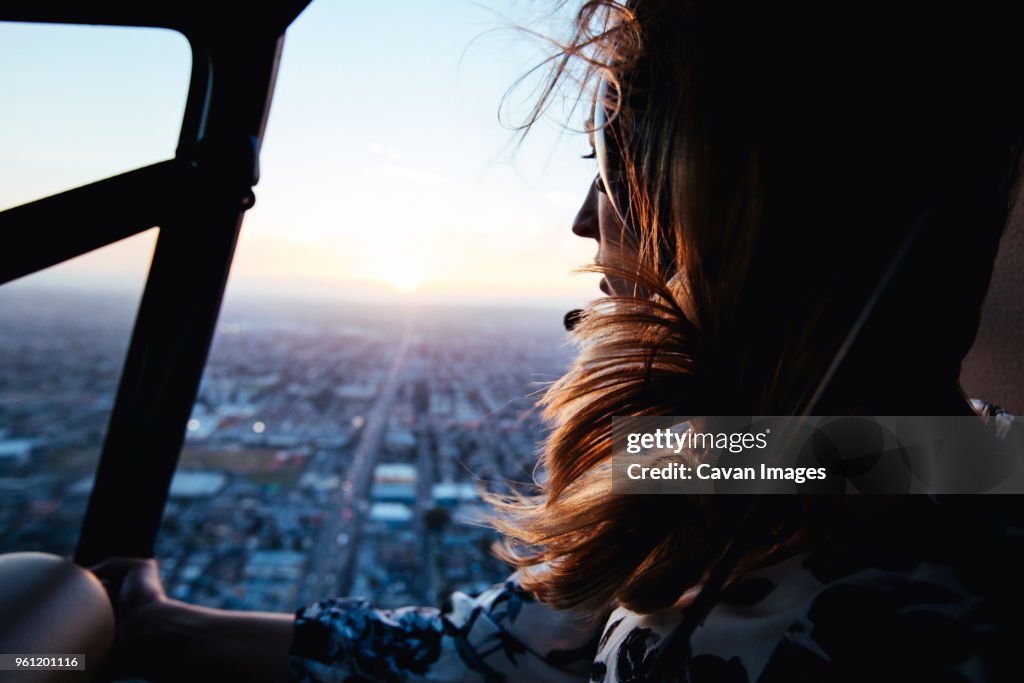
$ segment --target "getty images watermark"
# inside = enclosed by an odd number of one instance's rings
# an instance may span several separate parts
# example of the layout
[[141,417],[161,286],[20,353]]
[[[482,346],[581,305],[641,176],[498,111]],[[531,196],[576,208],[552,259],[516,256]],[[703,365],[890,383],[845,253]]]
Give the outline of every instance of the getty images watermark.
[[1008,417],[912,416],[863,417],[835,416],[793,417],[737,416],[697,417],[665,417],[613,418],[612,492],[620,494],[750,494],[827,494],[872,493],[899,494],[1024,493],[1024,428]]

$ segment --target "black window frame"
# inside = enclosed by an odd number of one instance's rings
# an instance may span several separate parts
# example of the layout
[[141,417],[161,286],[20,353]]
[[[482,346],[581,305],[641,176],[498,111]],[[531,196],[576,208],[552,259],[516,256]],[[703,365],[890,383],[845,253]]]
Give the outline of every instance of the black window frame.
[[254,205],[262,145],[287,28],[312,0],[279,0],[229,15],[196,0],[155,3],[102,2],[85,4],[65,1],[23,2],[0,7],[0,21],[170,28],[186,36],[192,52],[192,73],[175,157],[0,212],[0,232],[6,243],[0,254],[0,285],[159,225],[159,234],[142,296],[74,558],[82,566],[116,555],[151,556],[214,332],[232,259],[245,212]]

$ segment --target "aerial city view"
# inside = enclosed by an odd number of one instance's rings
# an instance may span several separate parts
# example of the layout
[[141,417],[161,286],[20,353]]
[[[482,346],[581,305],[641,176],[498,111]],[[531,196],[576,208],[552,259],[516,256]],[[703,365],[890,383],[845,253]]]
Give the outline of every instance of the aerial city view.
[[[540,392],[565,369],[572,353],[557,310],[390,306],[320,303],[298,305],[228,302],[222,313],[155,549],[169,596],[212,607],[282,611],[335,595],[365,596],[381,607],[444,603],[453,590],[474,594],[506,576],[509,570],[493,557],[481,490],[504,492],[530,483],[544,426],[535,403]],[[137,300],[127,295],[0,291],[0,551],[35,550],[72,554],[112,406]]]

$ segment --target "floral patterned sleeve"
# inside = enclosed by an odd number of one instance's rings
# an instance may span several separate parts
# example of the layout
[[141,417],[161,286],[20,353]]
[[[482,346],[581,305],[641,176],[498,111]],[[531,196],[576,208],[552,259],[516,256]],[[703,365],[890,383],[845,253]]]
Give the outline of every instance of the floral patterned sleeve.
[[324,683],[366,681],[396,683],[428,680],[434,682],[478,681],[493,683],[518,681],[566,683],[587,681],[603,622],[587,622],[571,613],[556,611],[537,602],[519,586],[516,575],[473,598],[458,592],[451,595],[450,608],[408,607],[392,610],[376,609],[363,598],[330,598],[296,611],[294,640],[290,652],[288,680],[301,683]]

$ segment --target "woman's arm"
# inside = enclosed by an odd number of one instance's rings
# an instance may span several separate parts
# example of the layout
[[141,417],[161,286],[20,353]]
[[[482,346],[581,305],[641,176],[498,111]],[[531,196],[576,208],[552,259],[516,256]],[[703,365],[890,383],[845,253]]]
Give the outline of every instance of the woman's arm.
[[111,596],[117,619],[117,634],[110,672],[114,677],[144,677],[150,682],[228,680],[317,683],[351,680],[390,682],[428,680],[438,683],[458,683],[501,680],[527,680],[533,683],[580,683],[587,681],[604,620],[551,609],[537,602],[519,586],[515,575],[474,597],[455,591],[446,609],[412,606],[391,610],[379,609],[360,598],[329,598],[298,610],[295,615],[230,611],[200,607],[166,598],[154,559],[113,558],[93,568]]
[[289,654],[294,632],[294,615],[286,613],[228,611],[197,606],[168,598],[162,589],[155,559],[113,558],[91,568],[106,587],[114,606],[117,619],[117,637],[110,667],[114,676],[139,676],[153,682],[168,681],[239,680],[280,683],[286,680]]
[[143,676],[149,681],[228,680],[281,683],[286,679],[290,646],[292,641],[294,616],[286,613],[228,611],[197,606],[174,600],[168,600],[155,607],[148,617],[149,623],[135,651],[146,659],[138,661]]

